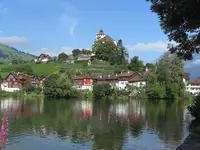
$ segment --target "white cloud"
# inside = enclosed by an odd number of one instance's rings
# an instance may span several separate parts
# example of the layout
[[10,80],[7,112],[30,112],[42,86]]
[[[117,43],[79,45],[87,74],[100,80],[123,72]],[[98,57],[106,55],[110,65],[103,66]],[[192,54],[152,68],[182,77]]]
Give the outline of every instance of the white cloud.
[[61,5],[62,7],[63,12],[62,13],[59,17],[59,21],[63,27],[64,28],[68,31],[72,38],[75,39],[75,30],[79,23],[79,12],[77,8],[73,5],[69,3],[65,3]]
[[171,42],[157,41],[158,42],[143,43],[138,43],[132,46],[127,46],[128,50],[139,51],[145,51],[160,52],[164,52],[168,50],[168,44],[172,44],[175,45],[175,42]]
[[0,43],[10,45],[24,45],[28,44],[28,40],[24,37],[12,36],[8,37],[0,37]]
[[65,46],[63,47],[61,47],[60,52],[60,53],[63,52],[67,54],[71,54],[73,49],[75,49],[73,47]]
[[200,59],[198,58],[196,59],[194,59],[190,61],[186,61],[184,66],[186,67],[184,68],[190,68],[196,66],[200,66]]
[[1,2],[0,5],[0,14],[3,14],[7,12],[5,11],[9,10],[5,7],[4,6]]
[[41,51],[48,51],[50,49],[48,48],[41,48]]

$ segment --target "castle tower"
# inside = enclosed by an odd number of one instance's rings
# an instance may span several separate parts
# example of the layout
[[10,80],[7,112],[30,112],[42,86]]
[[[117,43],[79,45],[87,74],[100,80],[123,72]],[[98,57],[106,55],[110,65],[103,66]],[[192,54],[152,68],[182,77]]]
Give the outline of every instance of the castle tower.
[[100,31],[97,33],[96,38],[96,39],[101,38],[101,39],[105,37],[107,35],[105,35],[103,30],[101,28]]

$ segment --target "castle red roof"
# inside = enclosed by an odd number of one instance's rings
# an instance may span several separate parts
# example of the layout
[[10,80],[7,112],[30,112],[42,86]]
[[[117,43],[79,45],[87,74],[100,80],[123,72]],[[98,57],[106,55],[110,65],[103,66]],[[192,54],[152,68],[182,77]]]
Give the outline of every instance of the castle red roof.
[[200,85],[200,77],[198,77],[195,79],[190,81],[190,84],[195,85]]

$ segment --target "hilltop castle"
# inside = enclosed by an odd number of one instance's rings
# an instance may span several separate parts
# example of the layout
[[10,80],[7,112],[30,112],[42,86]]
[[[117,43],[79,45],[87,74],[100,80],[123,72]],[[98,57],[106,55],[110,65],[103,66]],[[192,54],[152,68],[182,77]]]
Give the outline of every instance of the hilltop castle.
[[114,42],[115,45],[117,45],[117,43],[114,39],[113,41],[113,37],[112,39],[109,35],[104,34],[104,32],[101,28],[99,32],[98,32],[96,36],[96,40],[100,38],[101,40],[110,41]]

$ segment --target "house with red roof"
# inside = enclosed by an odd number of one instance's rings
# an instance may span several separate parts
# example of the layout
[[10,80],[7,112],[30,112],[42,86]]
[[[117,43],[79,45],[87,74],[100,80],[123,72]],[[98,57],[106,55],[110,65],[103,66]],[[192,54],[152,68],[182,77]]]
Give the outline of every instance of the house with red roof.
[[73,78],[75,88],[76,88],[80,90],[92,90],[93,83],[93,79],[94,80],[92,76],[78,76]]
[[136,72],[132,72],[128,71],[129,72],[126,72],[119,74],[118,79],[118,83],[116,85],[118,88],[122,90],[126,88],[127,86],[128,84],[129,86],[129,80],[138,74]]
[[47,62],[51,61],[52,58],[47,54],[42,54],[38,57],[38,61],[43,63],[47,63]]
[[42,83],[43,80],[41,81],[33,76],[34,75],[31,75],[19,72],[17,73],[11,72],[13,73],[10,73],[5,77],[1,83],[1,90],[5,91],[10,92],[18,91],[22,89],[24,85],[30,84],[30,85],[34,86],[38,86],[42,87],[43,84]]

